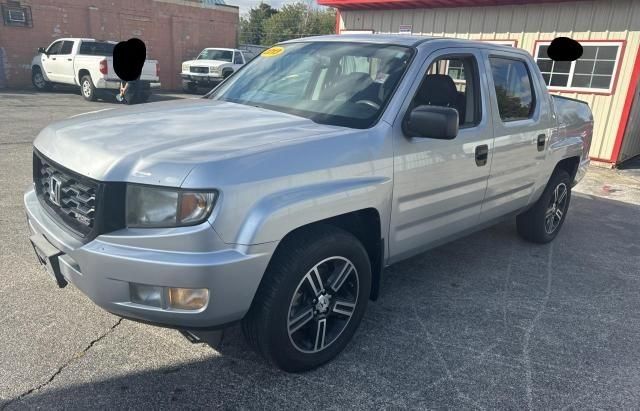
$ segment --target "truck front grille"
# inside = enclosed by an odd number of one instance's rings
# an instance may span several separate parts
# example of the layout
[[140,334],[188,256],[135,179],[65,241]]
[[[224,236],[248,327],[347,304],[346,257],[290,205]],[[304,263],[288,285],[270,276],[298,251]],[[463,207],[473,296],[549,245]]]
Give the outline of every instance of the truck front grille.
[[107,184],[99,182],[66,169],[34,151],[34,165],[33,169],[35,190],[41,204],[63,227],[80,237],[90,239],[103,232],[124,227],[124,184],[120,183]]
[[190,66],[190,72],[197,73],[207,73],[209,72],[209,68],[207,67],[197,67],[192,66],[191,68]]

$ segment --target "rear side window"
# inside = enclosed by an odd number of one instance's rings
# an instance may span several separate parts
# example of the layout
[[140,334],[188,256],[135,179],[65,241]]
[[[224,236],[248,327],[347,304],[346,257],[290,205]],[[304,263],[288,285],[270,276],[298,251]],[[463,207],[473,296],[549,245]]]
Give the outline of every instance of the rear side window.
[[64,41],[61,50],[59,54],[63,55],[67,55],[71,54],[73,47],[73,41]]
[[535,97],[529,71],[524,61],[505,58],[493,57],[490,60],[491,69],[494,82],[499,112],[501,119],[505,122],[528,119],[532,116],[535,106]]
[[83,41],[80,46],[79,54],[83,55],[98,56],[112,56],[115,44],[107,42],[89,41]]

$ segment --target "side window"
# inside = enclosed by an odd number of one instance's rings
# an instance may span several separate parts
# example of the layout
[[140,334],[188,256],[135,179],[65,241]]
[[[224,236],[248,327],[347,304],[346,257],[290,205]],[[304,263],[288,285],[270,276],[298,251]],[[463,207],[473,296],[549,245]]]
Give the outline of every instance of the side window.
[[535,97],[529,71],[524,61],[497,57],[491,57],[490,62],[497,100],[500,117],[505,122],[528,119],[532,116],[535,106]]
[[235,52],[234,55],[234,64],[243,64],[242,56],[241,53],[237,52]]
[[56,55],[60,54],[61,49],[63,45],[63,41],[57,41],[50,46],[47,51],[47,54],[52,55]]
[[63,55],[67,55],[71,54],[73,47],[73,41],[64,41],[59,54]]
[[458,112],[460,126],[464,128],[477,125],[482,119],[478,69],[476,58],[471,55],[457,55],[455,56],[443,56],[432,62],[427,69],[425,76],[412,102],[411,107],[423,105],[431,105],[455,108]]

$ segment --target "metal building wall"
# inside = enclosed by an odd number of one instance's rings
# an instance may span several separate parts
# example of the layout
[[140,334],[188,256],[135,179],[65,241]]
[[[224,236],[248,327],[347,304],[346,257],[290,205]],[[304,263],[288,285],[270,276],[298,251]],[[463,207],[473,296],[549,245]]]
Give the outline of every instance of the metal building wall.
[[640,140],[640,135],[634,136],[639,142],[627,141],[623,146],[627,152],[621,152],[622,137],[617,134],[625,132],[620,123],[627,124],[623,116],[625,104],[629,104],[628,94],[635,90],[629,90],[632,78],[637,81],[633,72],[640,46],[640,0],[596,0],[564,3],[477,7],[421,9],[383,10],[340,10],[340,28],[350,30],[373,30],[377,33],[398,33],[401,25],[412,25],[412,34],[454,37],[485,40],[517,40],[517,46],[533,54],[536,40],[550,40],[559,36],[569,36],[577,40],[625,40],[625,44],[616,85],[612,95],[592,93],[560,92],[559,94],[587,101],[593,110],[595,124],[594,137],[590,154],[592,158],[615,163],[620,158],[640,154]]

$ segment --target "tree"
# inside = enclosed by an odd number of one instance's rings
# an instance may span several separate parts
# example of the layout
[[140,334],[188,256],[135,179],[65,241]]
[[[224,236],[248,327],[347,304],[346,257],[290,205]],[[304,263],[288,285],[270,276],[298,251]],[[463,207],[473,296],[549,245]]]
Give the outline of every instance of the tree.
[[320,9],[314,8],[302,2],[284,5],[281,9],[274,13],[264,22],[263,29],[263,35],[260,39],[260,43],[255,44],[271,45],[278,42],[307,36],[327,34],[333,34],[335,30],[335,10],[331,9]]
[[240,42],[246,44],[261,44],[262,40],[264,37],[264,28],[265,22],[278,12],[278,10],[273,8],[268,4],[261,3],[256,7],[250,9],[247,17],[241,17],[240,22]]

